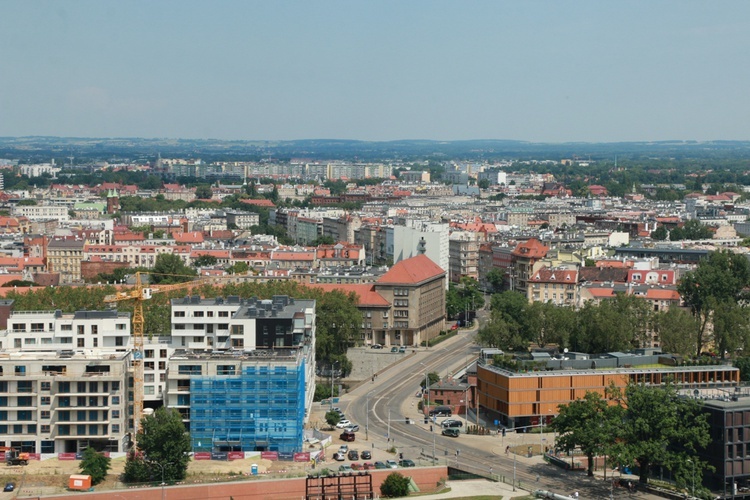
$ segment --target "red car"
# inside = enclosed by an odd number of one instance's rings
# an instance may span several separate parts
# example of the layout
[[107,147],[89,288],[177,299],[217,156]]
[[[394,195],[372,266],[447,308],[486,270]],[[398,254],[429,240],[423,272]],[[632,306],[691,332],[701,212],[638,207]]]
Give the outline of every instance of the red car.
[[367,462],[363,464],[363,470],[370,470],[375,469],[375,467],[373,463]]
[[361,464],[357,463],[356,463],[349,464],[353,470],[363,470],[363,466]]
[[459,328],[459,324],[457,323],[456,323],[451,326],[451,330],[457,330]]

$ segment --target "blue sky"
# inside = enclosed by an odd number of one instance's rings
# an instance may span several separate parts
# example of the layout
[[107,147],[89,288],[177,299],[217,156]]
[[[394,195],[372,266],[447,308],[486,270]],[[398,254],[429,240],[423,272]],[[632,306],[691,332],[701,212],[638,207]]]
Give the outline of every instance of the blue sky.
[[750,1],[453,1],[182,1],[9,1],[0,2],[0,136],[47,135],[61,136],[206,138],[256,140],[331,138],[373,140],[418,139],[512,139],[533,141],[750,140]]

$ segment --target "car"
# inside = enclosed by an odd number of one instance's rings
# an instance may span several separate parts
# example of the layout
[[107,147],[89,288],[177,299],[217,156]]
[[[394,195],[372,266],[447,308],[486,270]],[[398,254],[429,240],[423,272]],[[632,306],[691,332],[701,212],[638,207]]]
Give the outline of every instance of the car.
[[371,349],[381,349],[384,347],[380,344],[373,344],[371,347]]
[[358,432],[360,429],[359,425],[355,424],[353,425],[351,425],[345,429],[347,433],[348,432],[352,432],[350,433]]
[[385,469],[389,468],[384,462],[380,461],[376,461],[374,464],[374,468],[377,469]]
[[352,424],[349,420],[345,419],[344,420],[340,420],[336,425],[337,428],[344,429]]
[[350,450],[348,453],[348,459],[353,461],[355,460],[359,460],[359,454],[357,450]]
[[399,353],[405,353],[407,348],[405,347],[407,346],[401,346],[399,349]]
[[363,468],[361,464],[354,462],[356,463],[352,463],[351,466],[352,470],[358,471],[359,470],[363,470]]
[[361,459],[365,460],[369,460],[372,458],[372,454],[371,453],[369,450],[363,450],[360,455]]
[[352,467],[348,464],[344,464],[339,466],[339,472],[351,472],[353,471]]
[[459,429],[453,428],[447,428],[442,430],[442,435],[452,437],[458,437],[460,433]]
[[400,467],[416,467],[416,465],[414,461],[409,459],[399,460],[398,465]]
[[373,463],[369,462],[365,462],[363,465],[363,470],[370,470],[375,469],[375,465]]
[[13,482],[10,482],[6,483],[4,488],[3,491],[6,492],[10,492],[14,491],[15,487],[15,483]]
[[463,423],[461,421],[453,419],[447,419],[440,424],[444,428],[459,428],[463,427]]
[[339,414],[343,414],[343,413],[340,407],[333,407],[329,410],[335,412]]
[[398,468],[398,464],[395,460],[389,459],[390,460],[386,460],[386,466],[393,469]]
[[399,352],[399,348],[395,346],[393,347],[392,347],[390,352],[393,353],[397,353]]
[[347,454],[349,449],[348,445],[344,444],[343,444],[339,446],[338,453],[341,453],[345,455]]
[[346,456],[344,453],[338,452],[334,454],[333,459],[336,461],[344,461],[346,460]]
[[339,438],[343,441],[347,442],[351,442],[355,441],[356,438],[354,433],[347,430],[344,431],[344,432],[340,434]]
[[459,324],[457,323],[456,323],[451,326],[451,330],[457,330],[459,328]]

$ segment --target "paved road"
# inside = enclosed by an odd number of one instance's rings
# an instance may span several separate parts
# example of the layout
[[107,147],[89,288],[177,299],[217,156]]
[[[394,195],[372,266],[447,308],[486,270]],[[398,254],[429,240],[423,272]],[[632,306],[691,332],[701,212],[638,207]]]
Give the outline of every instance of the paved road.
[[[442,376],[457,372],[478,355],[478,347],[472,343],[476,330],[465,331],[433,348],[420,350],[397,363],[390,369],[378,376],[374,382],[365,383],[341,398],[340,405],[350,419],[360,424],[363,430],[359,432],[357,448],[371,447],[375,450],[385,450],[393,446],[406,457],[428,466],[433,461],[454,466],[467,471],[489,476],[491,467],[493,477],[511,483],[515,472],[517,489],[529,491],[544,489],[563,494],[579,491],[582,498],[610,498],[609,482],[603,481],[601,477],[590,478],[580,472],[568,472],[544,462],[539,455],[531,458],[504,453],[507,445],[516,446],[539,443],[540,434],[523,434],[509,433],[505,438],[498,436],[477,436],[462,434],[458,439],[440,435],[439,425],[434,426],[435,432],[430,432],[429,425],[425,425],[417,408],[418,397],[414,396],[427,372],[435,371]],[[614,496],[619,499],[630,495],[625,490],[614,490]],[[374,460],[389,458],[375,452]],[[407,416],[412,424],[404,423]],[[637,494],[641,499],[649,496]],[[550,433],[546,438],[553,439]]]

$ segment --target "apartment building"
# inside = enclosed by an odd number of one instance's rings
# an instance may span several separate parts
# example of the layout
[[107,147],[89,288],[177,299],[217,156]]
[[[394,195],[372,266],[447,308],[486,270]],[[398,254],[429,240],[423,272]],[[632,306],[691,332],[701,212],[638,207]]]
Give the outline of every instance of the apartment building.
[[550,302],[558,306],[564,306],[575,307],[579,304],[578,269],[554,268],[543,268],[536,271],[532,277],[528,282],[526,294],[529,302]]
[[77,238],[69,238],[67,239],[53,239],[48,242],[46,251],[48,267],[49,272],[56,272],[60,274],[60,279],[61,283],[71,283],[81,281],[81,268],[80,264],[83,258],[84,241]]
[[42,205],[30,205],[25,206],[21,205],[16,205],[12,210],[13,216],[24,217],[32,221],[53,219],[64,222],[69,220],[68,208],[64,206]]
[[466,232],[455,232],[450,235],[449,246],[449,278],[452,283],[459,283],[462,277],[467,277],[479,280],[479,249],[483,238],[480,233]]
[[259,225],[260,221],[260,217],[258,213],[252,212],[227,210],[226,213],[226,222],[228,226],[231,225],[239,229],[250,229],[251,227]]
[[309,417],[315,385],[315,300],[296,300],[286,296],[274,296],[272,300],[242,299],[235,297],[208,299],[189,297],[172,300],[172,334],[175,353],[168,361],[165,404],[180,411],[189,430],[195,451],[301,451],[303,426]]
[[540,261],[546,256],[549,249],[534,237],[524,242],[518,244],[511,254],[512,258],[511,280],[511,288],[516,291],[526,294],[529,281],[537,270],[541,267]]
[[11,312],[7,321],[8,329],[0,333],[0,444],[35,454],[82,452],[88,445],[104,451],[121,452],[128,450],[131,429],[129,381],[130,377],[130,314],[113,311],[80,311],[70,315],[57,311]]

